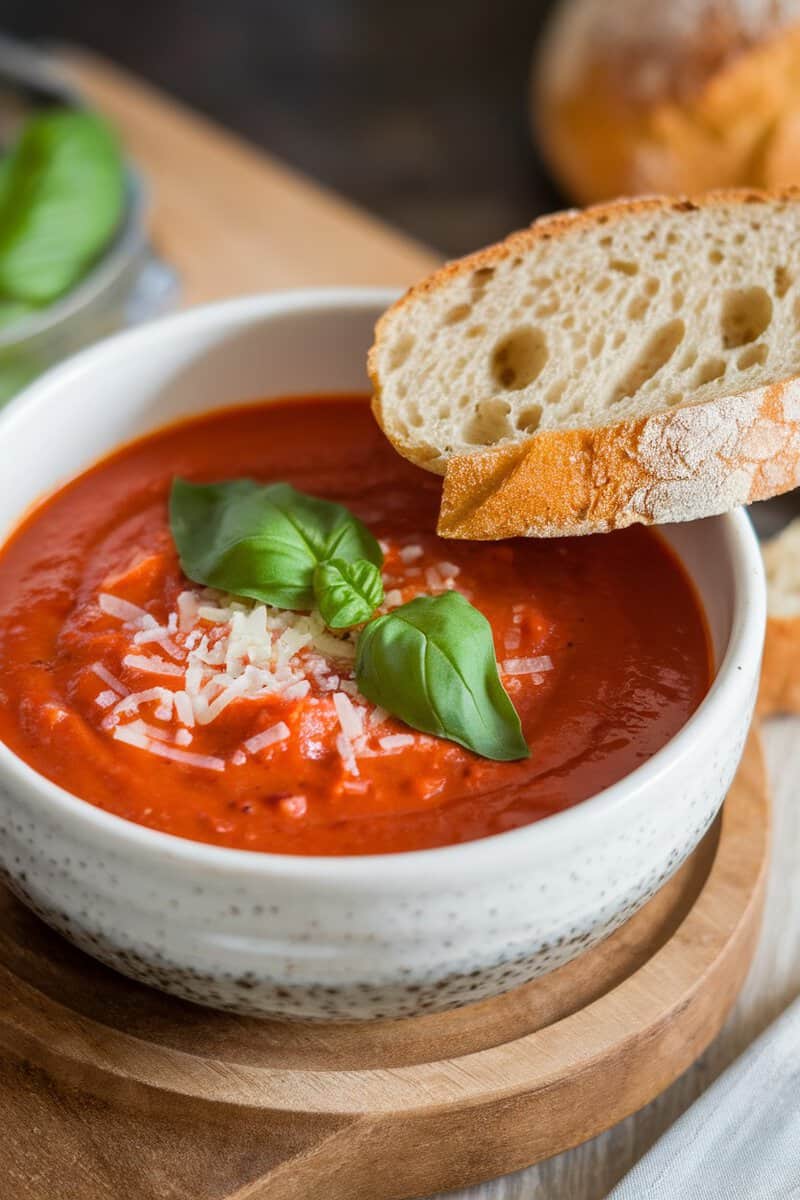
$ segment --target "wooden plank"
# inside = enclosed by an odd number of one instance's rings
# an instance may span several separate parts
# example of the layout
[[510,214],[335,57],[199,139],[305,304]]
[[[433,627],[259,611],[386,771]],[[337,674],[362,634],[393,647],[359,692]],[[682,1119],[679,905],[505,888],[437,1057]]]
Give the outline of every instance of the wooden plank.
[[229,133],[111,65],[79,50],[69,49],[61,53],[67,74],[115,123],[133,160],[140,165],[153,192],[152,233],[157,250],[179,270],[185,302],[196,303],[248,292],[296,286],[345,284],[406,286],[432,269],[439,260],[435,254],[261,153]]
[[[114,974],[71,949],[0,892],[0,1045],[44,1070],[35,1101],[64,1132],[50,1139],[53,1156],[74,1162],[75,1098],[82,1090],[94,1097],[89,1161],[105,1189],[135,1184],[135,1200],[178,1200],[190,1187],[193,1200],[273,1197],[277,1200],[400,1200],[435,1187],[451,1187],[530,1162],[576,1144],[642,1106],[696,1059],[719,1029],[740,988],[757,936],[765,876],[768,814],[761,749],[754,731],[716,829],[675,877],[634,918],[607,940],[551,975],[466,1010],[356,1027],[347,1024],[297,1025],[226,1016],[175,1002]],[[163,1164],[178,1155],[167,1180],[150,1180],[138,1165],[152,1162],[158,1144]],[[7,1127],[20,1126],[18,1098],[7,1117]],[[173,1131],[182,1125],[189,1140],[169,1141]],[[225,1138],[225,1155],[208,1155]],[[45,1200],[45,1193],[32,1187],[30,1200]],[[114,1143],[112,1158],[100,1147]]]

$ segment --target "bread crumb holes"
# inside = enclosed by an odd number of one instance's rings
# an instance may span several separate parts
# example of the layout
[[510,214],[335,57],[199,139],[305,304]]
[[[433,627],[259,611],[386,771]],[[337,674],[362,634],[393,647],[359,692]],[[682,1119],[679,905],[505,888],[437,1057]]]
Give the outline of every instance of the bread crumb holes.
[[549,354],[547,342],[544,333],[538,328],[527,326],[517,329],[497,343],[491,355],[490,366],[492,378],[501,387],[506,390],[519,390],[526,387],[538,377],[548,360]]
[[750,288],[727,291],[723,298],[720,319],[721,335],[723,344],[726,349],[736,348],[756,341],[768,327],[772,318],[772,301],[766,290],[758,285]]

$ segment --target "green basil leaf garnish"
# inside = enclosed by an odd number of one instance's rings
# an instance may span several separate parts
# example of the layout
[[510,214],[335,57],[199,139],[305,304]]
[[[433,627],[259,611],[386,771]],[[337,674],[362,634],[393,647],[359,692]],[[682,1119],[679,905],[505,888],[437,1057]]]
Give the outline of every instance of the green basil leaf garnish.
[[382,550],[367,528],[342,506],[304,494],[285,483],[261,485],[245,478],[206,486],[174,479],[169,502],[170,526],[184,573],[196,582],[286,609],[309,610],[316,606],[328,627],[340,630],[364,623],[357,645],[356,682],[363,695],[414,728],[455,742],[484,757],[502,762],[530,756],[518,715],[499,677],[490,624],[457,590],[434,597],[421,596],[383,616],[371,619],[383,599]]
[[116,138],[101,117],[84,110],[52,109],[28,120],[19,140],[4,161],[0,183],[0,291],[4,296],[38,305],[49,303],[71,288],[106,245],[119,224],[124,208],[125,181],[123,164]]
[[285,482],[262,486],[248,479],[199,486],[180,479],[173,480],[169,509],[171,529],[184,573],[193,581],[290,610],[310,611],[315,606],[314,573],[318,565],[336,557],[347,563],[365,560],[380,568],[384,557],[376,539],[359,520],[340,505],[299,492]]
[[530,752],[523,735],[519,717],[500,680],[489,622],[459,592],[451,591],[435,597],[420,597],[369,623],[359,635],[356,664],[356,682],[363,695],[417,730],[451,740],[487,758],[506,762],[529,757]]
[[317,565],[314,575],[314,587],[318,609],[326,625],[332,629],[349,628],[369,620],[383,599],[384,591],[380,567],[363,558],[349,564],[345,559],[337,558]]

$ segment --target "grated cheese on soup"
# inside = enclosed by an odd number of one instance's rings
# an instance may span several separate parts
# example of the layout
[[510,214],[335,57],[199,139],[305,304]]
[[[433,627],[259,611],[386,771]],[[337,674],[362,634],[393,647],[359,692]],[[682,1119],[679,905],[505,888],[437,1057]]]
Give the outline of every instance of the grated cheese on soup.
[[[158,756],[211,771],[240,766],[269,747],[277,748],[292,737],[292,728],[283,720],[273,722],[235,747],[227,756],[197,754],[189,750],[198,727],[212,724],[234,703],[269,699],[330,705],[336,724],[335,746],[344,770],[355,788],[359,775],[358,758],[395,753],[429,741],[418,733],[385,730],[391,715],[360,695],[354,677],[357,632],[332,633],[316,612],[296,613],[197,587],[183,590],[163,625],[142,607],[106,591],[97,596],[101,613],[120,623],[131,639],[121,664],[142,676],[143,687],[132,691],[100,662],[91,666],[103,687],[93,699],[104,712],[102,725],[115,739]],[[436,594],[455,588],[459,567],[445,560],[428,567],[408,582],[423,548],[413,543],[399,547],[396,558],[404,565],[404,586],[388,587],[380,612],[387,612],[421,593]],[[535,684],[552,665],[548,657],[509,659],[499,665],[503,676],[525,675]],[[517,649],[520,642],[517,636],[505,649]],[[386,583],[393,581],[387,569]]]

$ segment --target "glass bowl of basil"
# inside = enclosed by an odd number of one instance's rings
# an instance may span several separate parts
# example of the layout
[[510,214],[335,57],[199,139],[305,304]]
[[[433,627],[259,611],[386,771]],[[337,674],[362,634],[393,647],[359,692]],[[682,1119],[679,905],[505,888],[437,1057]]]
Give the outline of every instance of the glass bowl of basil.
[[98,114],[79,107],[53,106],[28,116],[11,145],[0,156],[0,406],[49,366],[87,344],[122,327],[156,315],[173,306],[177,294],[176,275],[152,254],[145,229],[146,197],[141,179],[126,163],[114,133]]

